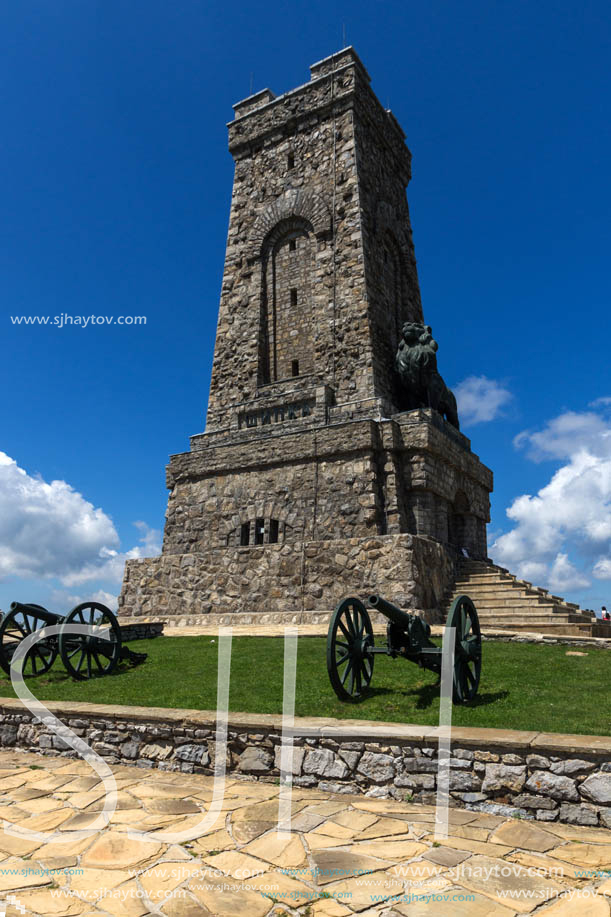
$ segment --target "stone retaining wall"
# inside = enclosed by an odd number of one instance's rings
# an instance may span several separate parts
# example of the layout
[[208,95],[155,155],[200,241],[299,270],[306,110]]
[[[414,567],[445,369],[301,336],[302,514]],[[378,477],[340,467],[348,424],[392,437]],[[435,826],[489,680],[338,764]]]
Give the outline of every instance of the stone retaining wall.
[[120,629],[122,642],[127,643],[131,641],[143,639],[151,639],[163,635],[164,627],[164,623],[160,621],[133,619],[134,620],[121,621],[119,625]]
[[[154,628],[159,625],[165,635],[180,636],[182,628],[191,637],[198,628],[202,634],[214,635],[219,627],[230,626],[236,628],[234,635],[283,637],[283,625],[301,625],[299,638],[326,636],[331,611],[317,612],[256,614],[236,613],[165,617],[152,614],[145,622],[138,618],[120,618],[121,632],[139,634],[122,638],[126,641],[133,639],[143,639],[160,635]],[[522,631],[498,630],[482,625],[482,641],[488,641],[523,643],[542,645],[564,645],[584,649],[611,649],[611,638],[585,637],[570,635],[553,635]],[[385,634],[388,621],[383,615],[370,609],[369,613],[375,634]],[[440,625],[433,625],[431,631],[433,637],[443,637],[444,627]]]
[[[449,786],[452,806],[542,821],[560,821],[572,824],[611,826],[611,737],[577,736],[457,727],[452,732]],[[405,799],[431,804],[435,802],[438,762],[438,731],[435,727],[374,724],[364,721],[330,721],[313,718],[295,720],[292,763],[293,781],[296,786],[318,787],[323,791]],[[110,764],[128,764],[191,773],[214,774],[216,721],[210,712],[52,702],[47,707]],[[228,773],[249,780],[278,781],[279,775],[282,717],[269,715],[230,714],[227,763]],[[19,700],[0,699],[0,745],[43,754],[76,755],[47,725],[25,712]]]
[[500,642],[525,643],[543,645],[562,645],[578,647],[585,649],[611,649],[611,638],[594,635],[590,637],[581,637],[570,635],[553,635],[514,631],[510,632],[488,629],[482,633],[482,640]]

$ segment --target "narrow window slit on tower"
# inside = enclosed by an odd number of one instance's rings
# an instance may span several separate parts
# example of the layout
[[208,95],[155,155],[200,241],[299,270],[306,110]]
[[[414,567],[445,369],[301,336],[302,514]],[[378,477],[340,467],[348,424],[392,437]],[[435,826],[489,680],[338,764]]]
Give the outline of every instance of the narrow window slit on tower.
[[279,524],[278,520],[270,519],[269,528],[269,543],[277,543],[279,534]]
[[289,152],[287,162],[288,168],[289,170],[294,168],[295,163],[294,154]]
[[264,533],[265,527],[263,518],[257,518],[255,522],[255,545],[262,545],[264,542]]
[[299,375],[299,361],[297,360],[293,360],[292,363],[292,376],[295,377]]
[[290,293],[290,302],[291,306],[296,306],[297,304],[297,289],[295,288],[291,288]]
[[289,250],[292,251],[296,251],[296,241],[295,239],[291,239],[289,242]]
[[249,545],[250,541],[250,522],[246,522],[241,525],[240,532],[240,545],[245,546]]

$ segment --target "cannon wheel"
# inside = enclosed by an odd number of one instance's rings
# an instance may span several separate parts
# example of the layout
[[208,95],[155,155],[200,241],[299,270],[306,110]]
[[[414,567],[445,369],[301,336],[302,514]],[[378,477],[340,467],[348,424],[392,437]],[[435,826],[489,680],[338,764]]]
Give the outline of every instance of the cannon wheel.
[[374,656],[366,654],[366,647],[374,645],[373,631],[370,617],[363,603],[357,598],[349,597],[340,602],[330,619],[327,642],[327,667],[332,687],[340,700],[358,700],[369,685],[373,674]]
[[[77,606],[64,618],[63,623],[66,627],[66,632],[60,633],[59,649],[63,664],[70,675],[77,680],[87,680],[95,676],[108,674],[114,670],[120,657],[121,645],[121,633],[116,617],[105,605],[94,601],[88,601]],[[84,634],[70,633],[67,626],[71,624],[86,625],[104,628],[108,633],[108,640]]]
[[481,670],[482,652],[480,624],[475,606],[470,598],[464,594],[456,598],[448,615],[447,626],[456,627],[453,669],[453,703],[458,704],[466,703],[474,698],[478,689]]
[[[10,667],[13,656],[18,646],[24,639],[48,624],[46,619],[38,616],[36,611],[47,612],[41,605],[29,604],[8,612],[2,619],[0,626],[0,664],[6,673],[10,676]],[[56,637],[42,640],[32,647],[25,657],[22,670],[24,676],[44,674],[50,669],[57,656],[58,650]],[[27,607],[27,611],[22,610]]]

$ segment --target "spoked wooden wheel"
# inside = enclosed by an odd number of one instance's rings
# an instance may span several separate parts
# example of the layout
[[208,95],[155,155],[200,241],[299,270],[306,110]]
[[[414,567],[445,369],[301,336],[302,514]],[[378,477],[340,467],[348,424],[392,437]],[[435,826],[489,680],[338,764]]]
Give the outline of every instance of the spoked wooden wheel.
[[480,678],[482,658],[482,649],[480,625],[476,609],[471,599],[465,595],[460,595],[454,602],[450,610],[447,621],[447,626],[455,627],[455,645],[453,669],[454,673],[453,684],[453,701],[457,704],[465,703],[473,699],[477,692]]
[[363,604],[358,598],[350,597],[341,601],[330,619],[327,643],[327,666],[331,684],[337,696],[342,700],[358,700],[369,686],[373,672],[374,657],[366,651],[375,644],[370,616]]
[[[38,611],[48,614],[42,606],[30,604],[21,606],[16,610],[12,610],[5,615],[0,624],[0,664],[6,673],[10,675],[10,666],[15,652],[20,643],[32,634],[46,626],[49,622],[46,617],[39,616]],[[57,637],[50,637],[39,641],[29,650],[24,660],[22,671],[24,676],[45,674],[51,667],[58,653]]]
[[[72,677],[79,680],[87,680],[96,676],[109,674],[117,665],[121,648],[121,635],[116,616],[103,604],[93,601],[89,601],[76,606],[64,619],[59,641],[59,649],[64,666]],[[94,626],[103,630],[99,637],[86,634],[70,633],[69,624]]]

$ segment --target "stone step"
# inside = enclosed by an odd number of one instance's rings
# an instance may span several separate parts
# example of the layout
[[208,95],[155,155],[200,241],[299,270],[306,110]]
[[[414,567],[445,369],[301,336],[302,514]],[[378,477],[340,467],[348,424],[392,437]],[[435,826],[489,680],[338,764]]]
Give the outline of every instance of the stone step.
[[514,618],[522,616],[526,617],[535,618],[557,619],[560,617],[564,617],[580,621],[591,620],[592,616],[574,611],[557,607],[548,609],[544,607],[534,607],[526,605],[509,608],[497,608],[489,606],[483,602],[475,605],[479,615],[495,616],[500,619],[505,618]]
[[457,581],[465,581],[475,583],[515,582],[516,578],[511,576],[508,574],[480,573],[474,574],[465,574],[462,570],[458,572]]
[[491,575],[500,576],[507,575],[512,576],[515,575],[506,569],[489,565],[484,565],[477,567],[472,567],[459,564],[457,569],[459,570],[467,575]]
[[[490,622],[489,627],[491,631],[500,631],[504,630],[509,633],[535,633],[562,636],[593,636],[592,632],[594,628],[590,625],[566,624],[567,623],[552,624],[544,623],[535,625],[515,624],[503,628]],[[486,624],[482,628],[482,633],[486,635]],[[606,634],[595,633],[594,636],[606,636]]]
[[455,588],[465,588],[483,590],[490,590],[497,589],[511,592],[519,589],[534,594],[545,596],[550,596],[549,591],[535,586],[527,586],[520,581],[509,579],[503,579],[491,578],[479,581],[461,576],[455,580]]
[[474,590],[467,591],[459,588],[449,596],[446,602],[452,601],[461,594],[467,594],[476,605],[487,606],[501,610],[509,610],[521,606],[530,608],[534,610],[548,610],[561,609],[566,612],[577,613],[583,613],[579,607],[571,606],[561,602],[553,601],[548,597],[530,596],[518,594],[514,595],[488,593],[483,595]]
[[497,628],[522,632],[532,631],[536,633],[578,635],[592,635],[599,632],[599,626],[593,613],[583,611],[574,603],[568,603],[544,589],[534,586],[531,582],[519,579],[504,568],[471,559],[461,559],[458,565],[457,576],[452,595],[443,605],[448,609],[456,596],[462,593],[470,596],[477,608],[483,630]]
[[513,580],[504,580],[490,579],[483,582],[477,582],[470,579],[459,578],[455,582],[455,590],[461,588],[482,591],[491,590],[489,591],[498,590],[511,593],[519,590],[533,594],[550,597],[550,593],[546,590],[530,587]]
[[[477,601],[471,596],[473,602],[479,614],[487,613],[507,617],[520,614],[533,615],[540,617],[556,617],[560,615],[569,615],[580,620],[590,620],[595,616],[588,611],[574,608],[568,608],[564,605],[552,604],[548,605],[526,602],[518,602],[514,604],[506,605],[495,602]],[[451,606],[451,601],[447,603],[447,608]]]
[[510,599],[514,597],[559,605],[577,610],[580,606],[575,603],[566,602],[561,598],[546,592],[514,585],[500,584],[494,585],[480,585],[467,582],[457,582],[453,591],[454,594],[466,593],[472,597],[476,595],[483,599],[496,598],[500,599],[505,598]]
[[570,617],[574,620],[584,621],[588,620],[592,620],[593,615],[581,613],[572,609],[567,609],[560,606],[534,606],[526,604],[510,606],[498,606],[488,603],[475,601],[474,603],[479,615],[480,614],[496,615],[500,618],[505,617],[509,618],[521,616],[552,618],[558,618],[559,615]]
[[545,597],[534,595],[515,594],[491,591],[482,592],[472,589],[468,591],[457,588],[453,594],[455,596],[462,594],[467,594],[473,601],[501,607],[511,607],[515,605],[530,605],[533,607],[556,607],[560,605],[566,607],[560,603],[552,601],[549,597]]
[[471,589],[499,589],[511,591],[518,589],[530,589],[533,591],[538,591],[514,580],[493,578],[480,581],[467,578],[460,578],[455,580],[456,588]]
[[492,612],[478,611],[478,616],[481,622],[485,621],[489,624],[497,621],[499,626],[507,626],[517,624],[529,624],[547,623],[554,624],[563,622],[591,626],[590,620],[574,614],[565,614],[559,613],[552,615],[543,615],[520,613],[522,614],[510,614],[502,615]]
[[465,583],[454,588],[452,595],[467,594],[471,597],[476,597],[481,601],[508,601],[510,604],[512,599],[526,603],[541,605],[550,605],[559,606],[571,610],[582,610],[579,605],[562,600],[549,594],[540,594],[531,590],[515,589],[511,590],[503,589],[488,589],[469,588]]

